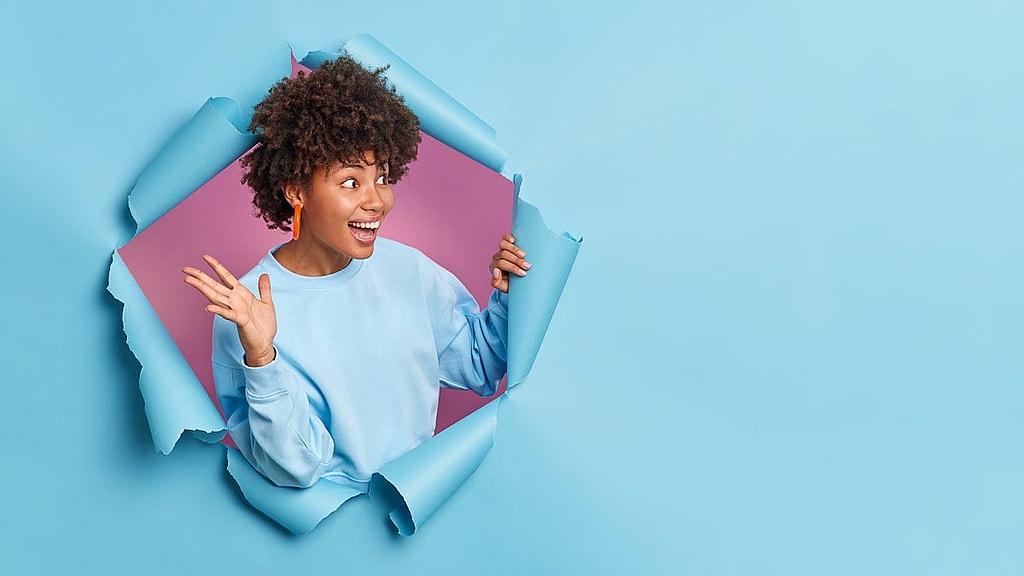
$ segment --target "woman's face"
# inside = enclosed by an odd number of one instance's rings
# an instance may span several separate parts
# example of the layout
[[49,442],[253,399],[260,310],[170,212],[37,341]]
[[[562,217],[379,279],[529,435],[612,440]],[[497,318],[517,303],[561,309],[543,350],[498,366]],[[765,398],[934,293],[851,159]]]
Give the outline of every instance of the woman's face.
[[362,159],[334,163],[315,172],[307,185],[298,192],[298,198],[302,203],[299,239],[297,243],[307,257],[344,259],[347,265],[347,258],[364,259],[372,255],[376,238],[385,217],[393,207],[393,194],[387,179],[387,165],[377,165],[373,151],[367,151]]

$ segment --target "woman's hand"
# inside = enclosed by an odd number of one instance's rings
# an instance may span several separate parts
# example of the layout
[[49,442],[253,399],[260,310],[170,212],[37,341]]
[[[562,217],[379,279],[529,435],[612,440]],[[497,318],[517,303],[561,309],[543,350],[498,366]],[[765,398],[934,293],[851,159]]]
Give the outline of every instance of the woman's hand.
[[490,266],[491,272],[491,286],[507,294],[509,285],[509,273],[522,277],[526,275],[531,266],[524,258],[527,253],[515,246],[515,238],[510,234],[505,234],[499,243],[499,249],[492,257]]
[[271,295],[270,277],[264,273],[258,280],[259,299],[238,281],[227,269],[212,256],[204,255],[204,259],[222,281],[216,281],[200,270],[190,267],[183,268],[185,283],[197,289],[211,303],[204,309],[236,324],[240,340],[245,353],[245,364],[251,367],[257,367],[265,365],[272,361],[276,354],[273,343],[277,328],[275,311]]

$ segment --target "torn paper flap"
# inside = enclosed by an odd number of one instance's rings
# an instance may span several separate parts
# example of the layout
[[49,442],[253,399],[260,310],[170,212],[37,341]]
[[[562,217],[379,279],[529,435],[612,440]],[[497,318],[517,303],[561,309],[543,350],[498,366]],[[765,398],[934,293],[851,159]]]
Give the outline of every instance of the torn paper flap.
[[510,280],[509,301],[509,334],[508,385],[510,389],[524,380],[531,370],[552,317],[576,258],[582,241],[566,233],[558,234],[548,228],[536,207],[522,199],[520,194],[522,179],[518,173],[514,178],[516,199],[513,218],[513,234],[517,243],[527,254],[526,258],[532,265],[526,277],[511,276]]
[[[405,100],[407,106],[420,118],[422,130],[498,173],[508,160],[508,154],[497,145],[493,128],[422,74],[370,35],[361,34],[354,37],[344,45],[343,50],[367,68],[389,67],[386,73],[388,81]],[[312,52],[301,61],[304,66],[315,68],[324,62],[338,57],[339,53],[323,52]]]

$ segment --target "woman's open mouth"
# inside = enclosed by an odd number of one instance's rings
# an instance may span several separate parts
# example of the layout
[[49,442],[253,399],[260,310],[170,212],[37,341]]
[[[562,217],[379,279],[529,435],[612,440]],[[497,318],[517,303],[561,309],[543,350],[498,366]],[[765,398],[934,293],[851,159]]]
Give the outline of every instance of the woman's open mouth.
[[354,237],[361,243],[368,244],[372,244],[376,237],[378,229],[382,221],[380,220],[369,222],[349,222],[348,225]]

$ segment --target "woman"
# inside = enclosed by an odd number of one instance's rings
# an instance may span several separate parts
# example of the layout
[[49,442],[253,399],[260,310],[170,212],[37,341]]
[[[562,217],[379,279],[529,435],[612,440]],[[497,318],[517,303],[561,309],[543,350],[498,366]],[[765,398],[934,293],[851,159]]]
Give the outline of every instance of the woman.
[[378,236],[394,201],[391,189],[415,158],[420,138],[418,119],[386,84],[382,69],[368,71],[345,55],[311,73],[280,81],[256,108],[250,129],[259,136],[259,144],[242,159],[243,181],[254,190],[254,206],[271,228],[292,229],[294,239],[270,251],[255,268],[238,280],[213,257],[204,257],[220,281],[193,267],[184,267],[185,281],[210,300],[206,310],[214,314],[213,366],[217,392],[232,437],[249,463],[277,485],[306,487],[323,478],[365,490],[372,472],[422,443],[434,433],[439,385],[491,394],[506,371],[508,274],[525,275],[530,266],[510,235],[504,235],[491,262],[493,293],[485,310],[479,312],[475,300],[453,275],[416,250]]

